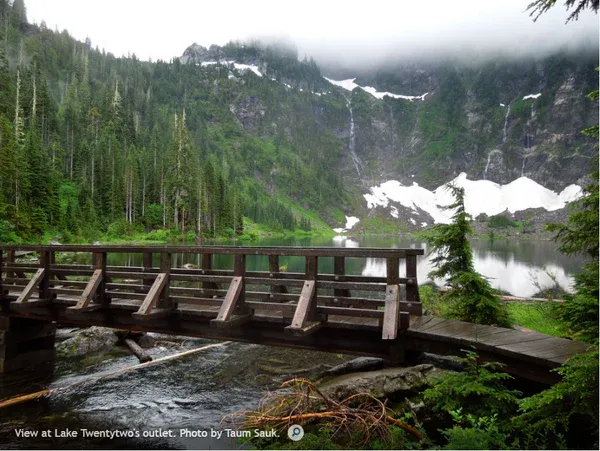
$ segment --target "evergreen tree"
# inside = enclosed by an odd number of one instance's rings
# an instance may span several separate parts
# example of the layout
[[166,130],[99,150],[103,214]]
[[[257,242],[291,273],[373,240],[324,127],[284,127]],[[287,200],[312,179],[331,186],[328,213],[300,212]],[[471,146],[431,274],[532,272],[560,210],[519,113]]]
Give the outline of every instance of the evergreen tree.
[[472,249],[467,237],[473,232],[470,222],[470,215],[466,213],[464,203],[464,189],[452,185],[449,188],[456,202],[444,208],[454,211],[451,224],[436,224],[426,236],[426,240],[431,247],[431,253],[436,254],[431,262],[435,269],[430,272],[428,276],[446,279],[453,289],[443,297],[449,304],[449,313],[452,318],[475,323],[505,326],[510,326],[510,321],[507,309],[500,301],[494,290],[486,280],[474,270]]

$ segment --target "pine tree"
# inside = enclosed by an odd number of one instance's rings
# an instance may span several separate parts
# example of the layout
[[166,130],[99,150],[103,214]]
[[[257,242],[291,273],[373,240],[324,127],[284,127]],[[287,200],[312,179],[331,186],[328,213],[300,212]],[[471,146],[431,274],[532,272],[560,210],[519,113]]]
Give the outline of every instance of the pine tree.
[[436,224],[426,236],[426,240],[431,246],[431,253],[435,255],[431,262],[435,269],[430,272],[428,276],[446,279],[453,289],[443,297],[449,304],[449,315],[453,318],[474,323],[504,326],[510,326],[510,321],[507,309],[500,301],[494,290],[490,285],[474,268],[472,249],[467,237],[472,234],[471,219],[464,206],[464,189],[454,186],[448,186],[456,202],[444,208],[454,211],[451,224]]

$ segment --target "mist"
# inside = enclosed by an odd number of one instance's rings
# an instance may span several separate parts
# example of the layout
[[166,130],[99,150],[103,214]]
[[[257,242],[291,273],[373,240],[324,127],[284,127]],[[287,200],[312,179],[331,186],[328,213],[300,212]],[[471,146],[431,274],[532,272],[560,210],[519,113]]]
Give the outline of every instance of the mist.
[[77,39],[83,40],[89,37],[93,45],[119,56],[134,53],[142,60],[169,60],[182,54],[185,49],[194,42],[207,47],[212,44],[223,45],[230,41],[254,38],[284,38],[297,46],[299,57],[312,57],[318,62],[357,69],[384,64],[390,60],[425,61],[454,58],[470,61],[503,57],[541,57],[557,50],[576,52],[587,49],[597,52],[599,29],[598,16],[590,10],[583,11],[577,21],[565,22],[570,13],[559,3],[535,22],[526,10],[530,0],[430,0],[426,2],[403,0],[373,0],[357,4],[343,0],[310,0],[281,2],[272,0],[217,2],[200,2],[188,0],[171,0],[168,5],[158,0],[107,0],[100,2],[73,0],[26,0],[29,20],[38,23],[44,20],[49,28],[66,29]]

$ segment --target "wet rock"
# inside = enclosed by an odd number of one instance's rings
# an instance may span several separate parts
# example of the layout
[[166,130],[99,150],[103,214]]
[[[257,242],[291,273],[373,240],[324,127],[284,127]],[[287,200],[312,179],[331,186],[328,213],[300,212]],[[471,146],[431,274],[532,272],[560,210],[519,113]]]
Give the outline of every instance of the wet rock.
[[88,354],[109,349],[117,343],[118,339],[113,330],[109,328],[93,326],[76,332],[74,336],[56,345],[56,351],[58,355],[69,357],[77,357],[84,356]]
[[360,357],[338,365],[322,373],[319,377],[321,378],[339,376],[350,373],[353,373],[361,371],[368,371],[380,369],[384,367],[384,362],[382,358]]
[[359,393],[369,393],[381,399],[402,400],[423,390],[436,377],[440,375],[442,371],[429,364],[421,364],[411,367],[403,367],[389,368],[366,372],[348,374],[340,376],[321,384],[320,389],[327,395],[340,400]]
[[156,340],[151,335],[147,334],[142,334],[137,340],[138,345],[143,348],[151,348],[155,346],[156,342]]

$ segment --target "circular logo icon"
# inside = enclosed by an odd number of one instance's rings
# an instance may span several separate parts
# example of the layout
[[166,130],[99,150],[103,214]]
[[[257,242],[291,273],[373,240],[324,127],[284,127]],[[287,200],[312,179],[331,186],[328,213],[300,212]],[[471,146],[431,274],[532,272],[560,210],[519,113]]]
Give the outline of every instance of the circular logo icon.
[[291,440],[296,441],[298,441],[302,439],[304,435],[304,431],[302,426],[298,425],[291,425],[288,429],[288,436]]

